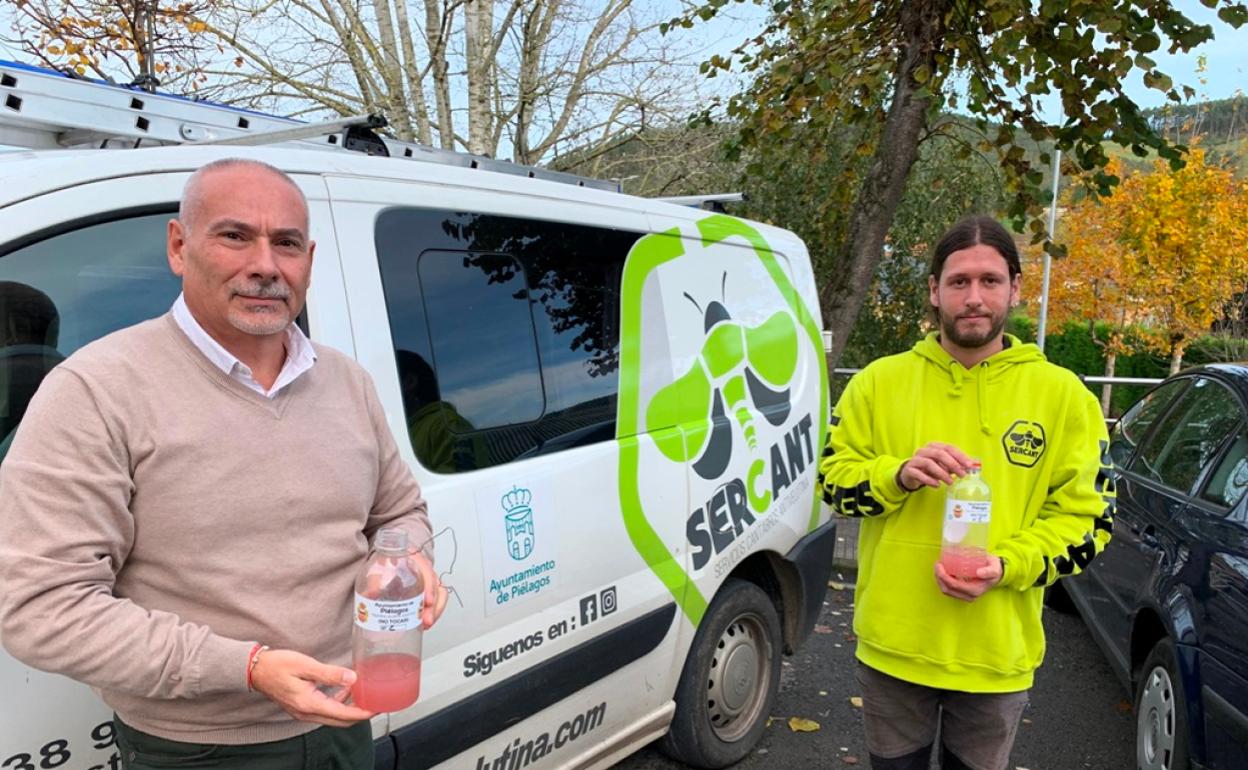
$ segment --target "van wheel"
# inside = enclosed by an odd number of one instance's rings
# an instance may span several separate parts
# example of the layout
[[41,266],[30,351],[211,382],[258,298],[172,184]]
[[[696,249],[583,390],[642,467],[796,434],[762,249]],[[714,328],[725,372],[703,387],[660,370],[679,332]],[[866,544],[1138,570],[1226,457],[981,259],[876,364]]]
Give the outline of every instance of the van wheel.
[[1140,770],[1188,770],[1188,738],[1185,701],[1172,642],[1168,638],[1164,638],[1153,647],[1142,669],[1136,695],[1137,742],[1137,765]]
[[781,633],[778,613],[770,597],[752,582],[729,578],[713,600],[696,633],[676,691],[676,713],[668,733],[660,742],[660,750],[674,759],[696,768],[721,768],[739,761],[755,746],[764,729],[778,689],[781,658]]

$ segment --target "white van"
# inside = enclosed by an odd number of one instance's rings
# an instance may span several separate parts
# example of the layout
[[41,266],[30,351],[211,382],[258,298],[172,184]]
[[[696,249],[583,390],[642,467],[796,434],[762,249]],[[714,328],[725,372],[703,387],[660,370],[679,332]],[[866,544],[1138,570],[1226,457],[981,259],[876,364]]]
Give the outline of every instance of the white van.
[[[60,333],[41,342],[43,370],[11,372],[0,348],[4,448],[45,368],[104,334],[167,311],[181,288],[166,266],[164,229],[191,171],[226,155],[257,158],[291,173],[308,198],[317,256],[302,324],[313,339],[349,353],[372,373],[401,450],[424,489],[437,537],[438,569],[454,593],[442,621],[426,635],[421,699],[408,710],[375,718],[378,767],[497,769],[607,767],[655,738],[691,766],[719,767],[745,756],[764,728],[778,684],[781,652],[792,652],[811,631],[825,592],[835,539],[830,513],[816,501],[815,476],[830,411],[815,283],[806,249],[790,232],[704,211],[551,181],[343,151],[195,146],[113,151],[61,151],[0,153],[0,294],[14,283],[38,290],[54,304]],[[0,768],[118,768],[110,713],[85,686],[27,668],[0,652]]]

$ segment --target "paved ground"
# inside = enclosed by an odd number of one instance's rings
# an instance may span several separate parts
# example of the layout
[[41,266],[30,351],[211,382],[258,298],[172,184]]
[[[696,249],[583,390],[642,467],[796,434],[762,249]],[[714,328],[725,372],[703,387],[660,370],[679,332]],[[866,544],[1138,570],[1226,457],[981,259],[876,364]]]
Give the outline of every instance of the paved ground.
[[[1134,724],[1130,702],[1079,618],[1046,610],[1045,624],[1049,647],[1014,749],[1012,766],[1021,770],[1129,770],[1134,768]],[[764,768],[825,769],[867,765],[859,710],[850,705],[850,697],[856,695],[853,677],[852,588],[829,591],[819,630],[786,664],[772,721],[755,751],[736,766],[745,770],[760,770]],[[686,766],[672,762],[650,747],[617,765],[617,770],[681,770]],[[786,723],[789,717],[803,717],[821,724],[817,732],[793,732]]]

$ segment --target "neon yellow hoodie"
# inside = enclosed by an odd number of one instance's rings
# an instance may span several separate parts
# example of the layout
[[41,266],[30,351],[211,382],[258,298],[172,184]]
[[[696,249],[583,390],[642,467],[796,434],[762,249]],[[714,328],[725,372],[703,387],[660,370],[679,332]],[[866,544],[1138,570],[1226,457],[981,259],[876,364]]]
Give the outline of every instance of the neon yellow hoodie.
[[[854,629],[858,638],[857,657],[867,665],[901,679],[933,687],[973,692],[1009,692],[1028,689],[1045,652],[1041,615],[1044,586],[1085,568],[1110,539],[1115,504],[1104,422],[1097,401],[1072,372],[1047,362],[1038,348],[1007,335],[1005,349],[967,370],[941,347],[934,333],[906,352],[875,361],[850,381],[836,408],[820,471],[825,500],[842,514],[861,518]],[[909,495],[894,481],[899,468],[917,449],[932,441],[951,443],[982,462],[982,476],[993,492],[989,550],[1004,559],[1003,581],[971,604],[940,594],[933,571],[940,549],[945,489],[924,488]]]

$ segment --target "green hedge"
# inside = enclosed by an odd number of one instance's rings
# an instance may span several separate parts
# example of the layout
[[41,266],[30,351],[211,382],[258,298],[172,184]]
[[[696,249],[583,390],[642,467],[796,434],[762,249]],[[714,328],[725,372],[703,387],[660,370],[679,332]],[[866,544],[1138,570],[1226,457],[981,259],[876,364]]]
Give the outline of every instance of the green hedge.
[[[1105,370],[1103,350],[1092,340],[1087,324],[1068,323],[1055,333],[1051,331],[1046,334],[1046,357],[1051,361],[1086,376],[1102,376]],[[1184,368],[1215,362],[1248,359],[1248,340],[1212,335],[1208,335],[1193,342],[1186,352],[1183,363]],[[1169,357],[1155,353],[1143,352],[1117,358],[1115,377],[1165,378],[1169,371]],[[1116,417],[1147,392],[1149,386],[1116,385],[1113,389],[1110,412]],[[1036,322],[1022,315],[1010,318],[1008,330],[1025,341],[1034,342],[1036,337]],[[1108,338],[1109,326],[1098,323],[1097,336],[1101,339]],[[1100,399],[1101,385],[1090,385],[1089,389]]]

